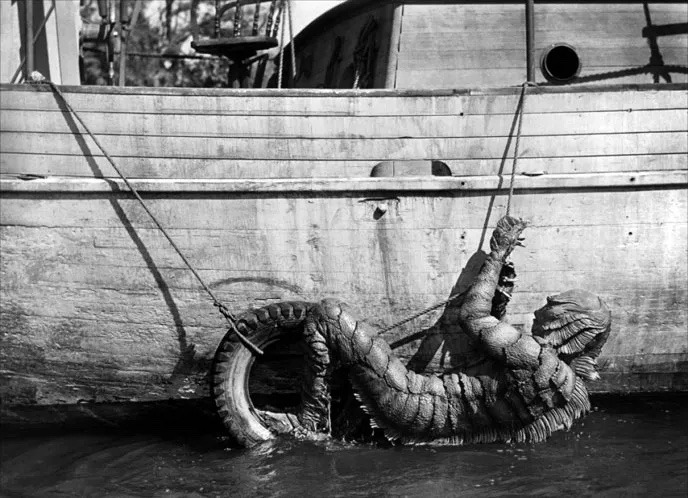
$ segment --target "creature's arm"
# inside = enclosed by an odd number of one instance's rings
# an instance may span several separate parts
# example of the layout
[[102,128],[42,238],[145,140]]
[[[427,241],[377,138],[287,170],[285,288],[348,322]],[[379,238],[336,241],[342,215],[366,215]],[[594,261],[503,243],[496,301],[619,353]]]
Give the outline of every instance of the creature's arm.
[[[500,281],[500,275],[510,274],[509,267],[505,267],[506,261],[515,246],[520,245],[520,236],[527,224],[521,220],[510,217],[504,217],[498,223],[490,242],[491,251],[475,281],[466,294],[459,316],[463,328],[480,346],[487,354],[495,359],[504,361],[509,367],[514,367],[510,358],[514,355],[508,354],[507,349],[524,353],[528,356],[535,355],[536,361],[540,350],[539,344],[530,336],[521,336],[520,332],[508,324],[500,321],[498,317],[493,315],[493,310],[496,315],[503,314],[503,310],[493,309],[493,300]],[[504,308],[507,302],[503,302]]]
[[[525,385],[532,381],[538,389],[538,393],[547,397],[545,393],[560,394],[563,400],[568,400],[573,393],[576,382],[576,377],[571,368],[558,358],[555,351],[551,348],[543,345],[531,335],[522,334],[515,328],[492,315],[493,298],[508,257],[516,245],[520,245],[521,233],[527,226],[524,221],[506,216],[499,221],[490,242],[491,250],[477,278],[468,291],[459,313],[459,320],[464,331],[468,333],[486,354],[503,365],[518,379],[525,381]],[[559,401],[551,401],[548,407],[556,406]]]

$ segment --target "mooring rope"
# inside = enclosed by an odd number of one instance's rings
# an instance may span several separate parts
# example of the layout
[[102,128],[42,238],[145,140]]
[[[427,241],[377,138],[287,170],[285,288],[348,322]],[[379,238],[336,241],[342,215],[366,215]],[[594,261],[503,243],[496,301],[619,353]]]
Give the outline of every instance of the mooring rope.
[[[217,298],[197,272],[174,241],[149,208],[134,186],[130,182],[74,109],[70,105],[57,85],[43,77],[40,73],[34,72],[31,76],[31,84],[47,84],[62,100],[69,111],[79,122],[102,152],[112,166],[171,245],[211,298],[214,304],[229,323],[231,329],[245,346],[255,354],[262,355],[262,351],[256,346],[236,328],[234,317],[224,305]],[[506,211],[506,215],[510,215],[511,202],[513,197],[519,145],[521,136],[526,94],[526,87],[532,84],[527,82],[522,85],[517,111],[518,123],[514,149],[514,155]],[[381,330],[378,334],[384,334],[426,314],[463,296],[468,291],[463,291],[451,295],[446,299],[422,310]],[[280,66],[280,77],[282,71]]]
[[[517,167],[519,146],[522,130],[522,125],[525,105],[526,93],[526,88],[535,84],[529,82],[523,82],[519,99],[516,110],[516,119],[518,120],[516,138],[515,136],[514,154],[506,210],[506,216],[510,214],[511,207],[514,190],[515,179]],[[468,290],[452,295],[448,298],[418,312],[387,327],[381,330],[378,334],[383,334],[401,326],[426,314],[463,296]]]
[[[284,49],[285,31],[286,23],[282,23],[280,34],[280,47],[279,58],[278,81],[278,89],[282,89],[283,76],[284,54]],[[276,23],[276,29],[279,28],[279,23],[280,15],[283,11],[285,6],[285,0],[281,0],[279,6]]]
[[286,0],[287,2],[286,8],[288,9],[288,15],[290,38],[290,50],[292,70],[292,86],[295,82],[297,73],[296,72],[296,64],[295,45],[293,23],[292,3],[291,0]]
[[420,311],[412,315],[381,330],[378,334],[383,334],[394,329],[399,327],[424,315],[458,298],[463,296],[467,291],[466,290],[459,293],[453,294],[448,298],[431,306]]
[[522,131],[522,126],[525,106],[526,92],[526,88],[533,84],[529,82],[524,82],[522,85],[521,92],[517,108],[517,120],[518,118],[517,132],[514,147],[514,152],[508,197],[507,201],[506,216],[510,214],[511,207],[514,190],[515,179],[517,167],[520,140]]
[[166,238],[185,264],[189,269],[212,300],[214,305],[226,319],[229,324],[231,329],[245,346],[255,354],[261,355],[264,353],[238,330],[235,323],[236,319],[226,307],[223,303],[220,302],[199,274],[152,212],[135,187],[119,168],[96,137],[69,103],[58,86],[38,72],[34,71],[30,76],[30,83],[35,84],[47,84],[60,98],[71,114],[75,117],[104,155],[117,173],[129,189],[158,228]]
[[[286,10],[289,30],[290,44],[290,55],[292,75],[292,84],[296,77],[296,66],[295,47],[293,27],[293,20],[291,0],[281,0],[280,7],[280,12]],[[283,22],[280,34],[280,47],[279,58],[278,81],[278,89],[282,89],[283,85],[285,38],[285,32],[287,27],[287,23]]]

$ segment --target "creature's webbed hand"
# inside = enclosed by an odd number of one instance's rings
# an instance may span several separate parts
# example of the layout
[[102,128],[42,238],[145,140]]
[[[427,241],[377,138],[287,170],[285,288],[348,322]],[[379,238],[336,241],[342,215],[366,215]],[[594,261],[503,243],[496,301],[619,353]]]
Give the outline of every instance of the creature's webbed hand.
[[515,285],[516,275],[515,269],[512,262],[505,262],[500,273],[499,279],[492,302],[492,306],[491,315],[500,320],[503,318],[506,313],[506,308],[511,299]]
[[524,240],[521,234],[528,224],[523,220],[509,216],[504,216],[499,220],[490,240],[490,245],[491,251],[495,252],[497,257],[505,261],[517,245],[523,246],[522,241]]

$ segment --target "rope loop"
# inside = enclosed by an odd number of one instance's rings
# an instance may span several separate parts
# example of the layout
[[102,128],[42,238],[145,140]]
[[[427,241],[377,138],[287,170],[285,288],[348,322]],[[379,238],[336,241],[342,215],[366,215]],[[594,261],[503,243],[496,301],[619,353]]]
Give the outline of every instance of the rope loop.
[[226,307],[224,304],[216,300],[212,304],[219,309],[218,310],[227,320],[231,322],[235,322],[237,320],[236,319]]

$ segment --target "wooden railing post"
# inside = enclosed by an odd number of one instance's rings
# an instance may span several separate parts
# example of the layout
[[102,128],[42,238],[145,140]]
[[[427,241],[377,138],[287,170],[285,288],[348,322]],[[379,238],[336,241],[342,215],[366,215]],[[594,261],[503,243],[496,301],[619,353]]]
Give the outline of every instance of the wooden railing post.
[[25,0],[26,28],[25,42],[26,46],[25,52],[26,58],[25,75],[25,79],[28,80],[29,76],[34,70],[34,41],[33,18],[33,0]]
[[534,0],[526,0],[525,10],[526,24],[526,50],[527,72],[527,81],[533,83],[535,82],[534,69],[535,69],[534,64],[535,38],[534,34],[535,30],[534,7]]

